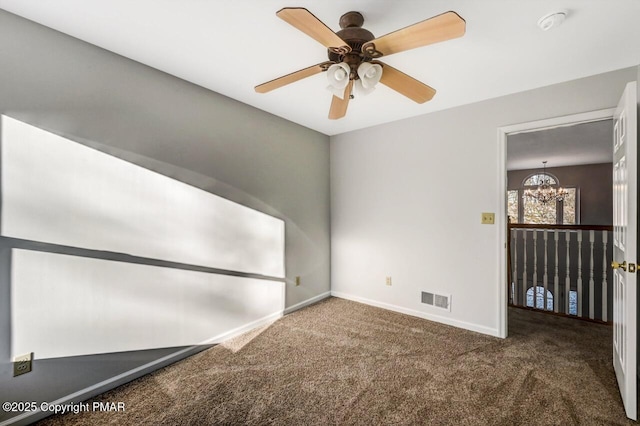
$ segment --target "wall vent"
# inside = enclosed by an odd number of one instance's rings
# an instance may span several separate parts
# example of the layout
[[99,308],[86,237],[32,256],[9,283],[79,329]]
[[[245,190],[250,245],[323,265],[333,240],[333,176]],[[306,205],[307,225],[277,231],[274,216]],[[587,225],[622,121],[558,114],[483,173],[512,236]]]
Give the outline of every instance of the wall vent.
[[422,303],[442,309],[449,311],[451,311],[451,295],[445,295],[437,294],[429,292],[424,292],[424,290],[421,294],[421,299]]

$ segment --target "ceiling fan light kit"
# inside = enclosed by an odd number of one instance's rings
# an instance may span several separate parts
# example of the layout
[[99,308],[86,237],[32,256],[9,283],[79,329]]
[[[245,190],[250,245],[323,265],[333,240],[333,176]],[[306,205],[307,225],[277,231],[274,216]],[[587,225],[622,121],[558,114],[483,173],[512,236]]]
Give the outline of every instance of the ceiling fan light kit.
[[[351,78],[351,67],[343,61],[342,63],[331,65],[327,71],[327,78],[329,82],[327,89],[340,99],[344,99],[344,90],[350,80],[355,80],[355,86],[357,94],[367,95],[375,90],[375,86],[380,80],[382,76],[382,67],[378,64],[372,64],[369,62],[364,62],[359,65],[357,69],[358,79]],[[353,94],[350,94],[349,98],[353,99]]]
[[322,44],[327,48],[329,60],[275,79],[255,87],[256,92],[264,93],[322,72],[327,72],[328,88],[333,94],[329,115],[330,120],[345,117],[349,100],[353,98],[353,87],[360,94],[365,95],[372,92],[379,82],[418,103],[423,103],[432,99],[436,91],[427,85],[378,60],[380,57],[459,37],[464,36],[466,23],[461,17],[454,12],[450,11],[377,38],[369,31],[363,28],[364,18],[359,12],[352,11],[342,15],[339,21],[341,30],[335,33],[305,8],[284,8],[277,12],[277,16]]

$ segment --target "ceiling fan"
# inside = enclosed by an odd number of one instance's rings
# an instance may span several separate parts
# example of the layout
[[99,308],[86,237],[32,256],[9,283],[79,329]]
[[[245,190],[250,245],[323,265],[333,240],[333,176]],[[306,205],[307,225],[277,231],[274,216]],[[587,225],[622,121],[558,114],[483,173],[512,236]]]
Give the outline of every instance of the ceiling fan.
[[277,16],[327,47],[329,60],[283,76],[256,86],[255,91],[259,93],[265,93],[321,72],[326,72],[330,83],[329,89],[334,93],[329,113],[329,119],[338,119],[344,117],[355,86],[366,95],[379,82],[418,103],[423,103],[432,99],[436,92],[433,88],[378,60],[380,57],[459,37],[465,34],[465,22],[457,13],[450,11],[377,38],[369,31],[363,28],[364,18],[359,12],[351,11],[343,15],[339,22],[341,30],[335,33],[321,21],[305,8],[284,8],[276,13]]

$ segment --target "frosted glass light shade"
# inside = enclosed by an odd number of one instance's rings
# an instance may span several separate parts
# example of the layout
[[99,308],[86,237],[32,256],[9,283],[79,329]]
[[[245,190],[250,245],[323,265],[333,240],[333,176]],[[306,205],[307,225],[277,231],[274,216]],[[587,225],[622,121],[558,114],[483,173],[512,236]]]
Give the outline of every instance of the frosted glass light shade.
[[363,62],[358,68],[357,72],[359,77],[362,82],[362,86],[366,89],[373,88],[380,80],[382,76],[382,67],[378,64],[373,64],[369,62]]
[[349,65],[343,62],[344,63],[335,64],[331,65],[327,71],[327,78],[329,82],[330,86],[330,90],[338,97],[343,98],[344,90],[348,84],[350,77],[350,72],[351,70]]
[[356,91],[358,95],[366,96],[373,92],[375,90],[375,86],[373,87],[365,88],[361,79],[355,81]]

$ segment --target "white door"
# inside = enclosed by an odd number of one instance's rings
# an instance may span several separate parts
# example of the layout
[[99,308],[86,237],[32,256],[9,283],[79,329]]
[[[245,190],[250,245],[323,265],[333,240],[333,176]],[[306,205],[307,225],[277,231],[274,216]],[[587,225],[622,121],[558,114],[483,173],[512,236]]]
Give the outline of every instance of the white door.
[[636,344],[636,284],[637,254],[637,149],[636,82],[628,83],[614,115],[613,170],[613,223],[614,227],[613,264],[613,364],[627,417],[636,421],[637,417]]

